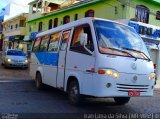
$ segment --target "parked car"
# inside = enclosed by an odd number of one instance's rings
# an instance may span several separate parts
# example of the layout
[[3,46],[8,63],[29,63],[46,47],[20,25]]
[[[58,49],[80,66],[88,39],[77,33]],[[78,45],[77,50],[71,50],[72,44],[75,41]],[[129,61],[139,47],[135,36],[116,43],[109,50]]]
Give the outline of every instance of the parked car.
[[4,65],[6,67],[15,67],[28,68],[28,61],[27,57],[23,51],[21,50],[9,49],[3,53],[2,56],[2,65]]

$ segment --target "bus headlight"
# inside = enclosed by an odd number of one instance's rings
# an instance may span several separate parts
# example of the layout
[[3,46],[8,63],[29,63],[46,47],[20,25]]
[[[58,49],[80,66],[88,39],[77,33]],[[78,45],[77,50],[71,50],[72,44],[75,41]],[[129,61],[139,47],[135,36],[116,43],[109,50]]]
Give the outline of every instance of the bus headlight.
[[114,74],[113,72],[113,77],[115,78],[119,78],[119,73],[115,72]]
[[104,74],[108,75],[106,76],[112,77],[116,79],[119,78],[119,73],[117,71],[110,69],[105,69],[107,70],[101,69],[99,69],[98,72],[98,74],[102,74],[100,75]]
[[112,76],[113,73],[111,69],[107,69],[106,72],[106,73],[108,76]]
[[119,78],[119,73],[116,71],[111,69],[107,69],[106,72],[107,76],[110,76],[116,79]]
[[7,59],[8,63],[9,62],[13,61],[11,59]]
[[152,80],[156,78],[156,74],[155,73],[151,73],[149,77],[149,80]]

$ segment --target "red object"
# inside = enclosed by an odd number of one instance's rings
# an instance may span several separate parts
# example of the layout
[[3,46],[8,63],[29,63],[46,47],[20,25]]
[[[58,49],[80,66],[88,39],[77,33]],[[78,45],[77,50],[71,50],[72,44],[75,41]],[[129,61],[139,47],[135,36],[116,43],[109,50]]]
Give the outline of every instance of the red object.
[[93,68],[89,69],[94,72],[95,70],[95,68]]
[[140,96],[140,90],[128,90],[128,96],[132,96],[130,97],[136,96]]

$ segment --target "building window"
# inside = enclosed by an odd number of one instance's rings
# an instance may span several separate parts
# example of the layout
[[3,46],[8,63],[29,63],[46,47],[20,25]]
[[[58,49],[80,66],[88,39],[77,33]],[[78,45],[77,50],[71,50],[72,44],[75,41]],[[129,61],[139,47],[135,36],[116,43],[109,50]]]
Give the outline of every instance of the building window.
[[16,24],[15,27],[16,30],[18,28],[18,24]]
[[63,24],[66,24],[70,22],[70,15],[69,17],[68,15],[64,17],[63,20]]
[[29,26],[29,32],[33,31],[32,30],[31,26]]
[[25,27],[26,25],[25,20],[20,20],[20,22],[19,26],[21,27]]
[[38,30],[39,32],[42,31],[42,24],[44,23],[40,22],[39,25]]
[[78,14],[75,14],[74,19],[75,21],[78,20]]
[[40,13],[42,12],[42,1],[41,1],[37,3],[38,7],[37,6],[37,11],[35,12]]
[[160,11],[157,11],[156,14],[156,19],[159,20],[160,20]]
[[136,7],[136,11],[135,16],[137,20],[144,23],[148,23],[149,21],[149,12],[150,12],[148,8],[142,5],[137,5]]
[[13,29],[13,25],[11,25],[11,31]]
[[52,24],[53,20],[51,19],[50,18],[49,23],[48,29],[51,29],[52,28]]
[[58,18],[55,18],[54,21],[54,28],[58,26]]
[[85,17],[94,17],[94,10],[89,10],[85,12]]
[[36,13],[37,10],[36,5],[37,4],[33,4],[32,9],[32,14]]

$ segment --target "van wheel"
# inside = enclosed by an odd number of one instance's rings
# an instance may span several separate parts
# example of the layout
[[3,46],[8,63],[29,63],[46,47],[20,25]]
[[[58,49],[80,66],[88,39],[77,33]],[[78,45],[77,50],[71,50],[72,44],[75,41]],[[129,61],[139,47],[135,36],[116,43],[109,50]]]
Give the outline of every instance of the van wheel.
[[121,105],[123,105],[129,102],[130,98],[131,97],[114,97],[114,102],[115,100],[116,104]]
[[68,94],[69,102],[74,105],[78,105],[80,102],[80,95],[79,86],[77,81],[72,81],[69,85]]
[[39,90],[43,88],[41,87],[43,87],[41,74],[38,72],[36,75],[35,84],[37,89],[39,89]]

